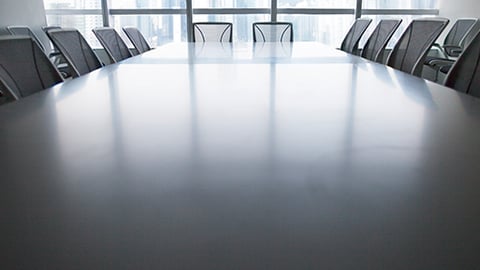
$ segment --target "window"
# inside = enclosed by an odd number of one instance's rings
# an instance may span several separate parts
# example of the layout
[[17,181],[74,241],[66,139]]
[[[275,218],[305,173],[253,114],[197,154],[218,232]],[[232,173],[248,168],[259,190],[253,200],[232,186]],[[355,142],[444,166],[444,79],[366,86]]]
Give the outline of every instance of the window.
[[270,8],[271,0],[192,0],[193,8]]
[[368,9],[433,9],[437,8],[437,0],[363,0],[363,8]]
[[[294,24],[295,41],[318,41],[337,47],[353,22],[357,14],[374,19],[374,24],[381,19],[390,16],[404,19],[401,29],[413,18],[419,16],[431,16],[438,15],[437,4],[438,0],[362,0],[362,10],[355,11],[357,0],[229,0],[44,0],[48,25],[56,25],[78,28],[93,47],[100,47],[90,29],[108,24],[114,27],[123,35],[120,27],[127,26],[134,26],[139,28],[151,45],[156,46],[169,42],[187,41],[189,30],[188,22],[209,21],[226,21],[234,23],[233,41],[252,41],[252,23],[258,21],[290,21]],[[107,6],[108,10],[102,10],[102,2]]]
[[82,34],[90,45],[94,47],[100,47],[99,43],[90,29],[103,26],[102,12],[101,5],[101,0],[84,0],[80,1],[70,0],[44,0],[44,4],[46,11],[47,24],[54,26],[70,27],[78,29]]
[[185,8],[185,0],[139,0],[135,1],[127,0],[109,0],[109,8],[114,9],[149,9],[174,8],[176,9]]
[[278,7],[281,8],[354,8],[356,4],[356,0],[313,0],[309,1],[301,0],[278,0]]

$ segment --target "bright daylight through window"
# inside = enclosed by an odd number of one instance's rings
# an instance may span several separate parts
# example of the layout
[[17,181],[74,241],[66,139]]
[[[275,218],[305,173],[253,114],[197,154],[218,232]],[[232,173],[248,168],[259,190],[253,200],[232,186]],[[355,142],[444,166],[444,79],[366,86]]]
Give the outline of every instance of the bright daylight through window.
[[[251,24],[256,21],[288,21],[294,23],[295,41],[318,41],[337,47],[346,32],[355,18],[355,9],[357,5],[357,0],[278,0],[274,1],[270,0],[44,0],[48,24],[78,28],[92,46],[98,47],[98,43],[92,34],[90,29],[108,24],[120,30],[124,26],[133,26],[138,27],[152,45],[156,46],[173,41],[187,41],[188,30],[187,21],[227,21],[234,23],[234,41],[252,41]],[[437,5],[437,0],[363,0],[361,13],[363,17],[369,17],[377,21],[382,18],[391,17],[402,18],[405,22],[419,16],[430,16],[438,14]],[[398,10],[398,12],[385,12],[385,10]],[[103,11],[102,6],[107,9]],[[191,10],[186,9],[191,6]]]

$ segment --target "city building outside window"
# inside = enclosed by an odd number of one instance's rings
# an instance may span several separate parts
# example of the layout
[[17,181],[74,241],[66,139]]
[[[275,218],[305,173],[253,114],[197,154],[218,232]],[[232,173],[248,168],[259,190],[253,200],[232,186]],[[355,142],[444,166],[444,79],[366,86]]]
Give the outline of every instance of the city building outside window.
[[[103,15],[107,14],[107,23],[121,32],[122,26],[134,26],[139,28],[153,46],[158,46],[165,43],[188,41],[188,27],[187,22],[208,21],[226,21],[234,23],[234,41],[252,41],[251,24],[256,21],[291,21],[294,25],[295,41],[318,41],[337,48],[355,18],[355,13],[374,19],[374,24],[383,18],[395,17],[404,19],[402,30],[411,19],[420,16],[433,16],[438,14],[437,5],[437,0],[362,0],[362,12],[356,13],[357,0],[202,0],[44,0],[48,24],[78,28],[94,48],[100,46],[90,30],[95,27],[100,27],[106,23]],[[109,9],[103,11],[102,6]]]

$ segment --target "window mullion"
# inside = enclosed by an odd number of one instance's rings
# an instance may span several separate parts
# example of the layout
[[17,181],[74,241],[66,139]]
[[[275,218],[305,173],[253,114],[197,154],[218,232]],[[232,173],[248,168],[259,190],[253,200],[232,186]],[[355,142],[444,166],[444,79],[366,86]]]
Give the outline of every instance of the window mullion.
[[276,22],[277,20],[278,9],[278,5],[277,4],[278,0],[272,0],[271,3],[271,10],[270,12],[271,16],[271,20],[272,22]]
[[109,21],[109,15],[108,0],[101,0],[102,16],[103,25],[104,27],[108,27],[110,26]]

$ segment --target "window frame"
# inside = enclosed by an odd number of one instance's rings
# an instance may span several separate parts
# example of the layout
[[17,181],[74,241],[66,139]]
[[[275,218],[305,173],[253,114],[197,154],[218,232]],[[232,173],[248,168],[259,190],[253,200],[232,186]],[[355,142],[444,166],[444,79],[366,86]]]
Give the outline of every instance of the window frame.
[[[193,8],[193,0],[185,0],[185,8],[166,8],[148,9],[144,8],[128,9],[110,9],[108,5],[108,0],[101,0],[101,9],[45,9],[46,15],[102,15],[103,25],[110,26],[110,16],[117,15],[186,15],[187,19],[187,25],[192,25],[193,15],[248,15],[263,14],[270,15],[271,21],[277,21],[278,14],[285,15],[354,15],[355,18],[359,18],[364,15],[412,15],[439,16],[439,9],[362,9],[362,0],[356,0],[356,6],[351,8],[278,8],[278,0],[271,0],[270,8]],[[192,42],[192,30],[190,26],[187,29],[187,41]]]

